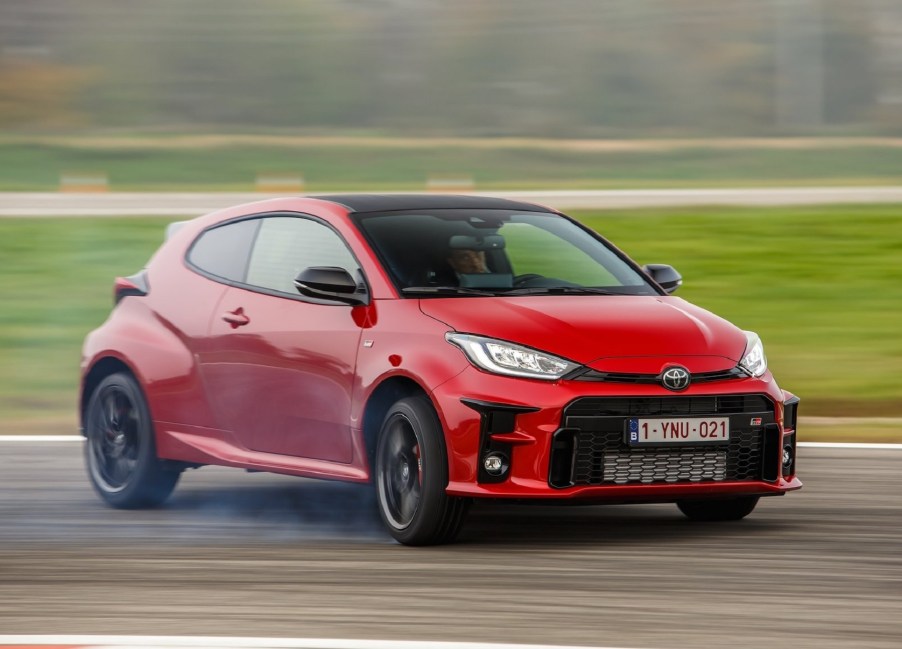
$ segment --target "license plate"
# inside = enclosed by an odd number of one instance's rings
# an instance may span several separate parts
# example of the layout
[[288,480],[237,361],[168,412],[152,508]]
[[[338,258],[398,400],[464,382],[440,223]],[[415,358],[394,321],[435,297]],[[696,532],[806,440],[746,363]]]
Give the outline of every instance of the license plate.
[[631,418],[628,422],[627,438],[630,445],[636,446],[651,445],[696,444],[713,444],[729,442],[730,432],[730,421],[728,417],[702,417],[700,418]]

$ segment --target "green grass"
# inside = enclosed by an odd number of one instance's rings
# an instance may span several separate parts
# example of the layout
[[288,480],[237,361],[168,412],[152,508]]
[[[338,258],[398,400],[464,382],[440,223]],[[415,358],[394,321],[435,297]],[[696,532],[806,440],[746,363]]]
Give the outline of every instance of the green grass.
[[161,240],[165,219],[0,219],[0,357],[0,425],[8,432],[16,432],[11,423],[34,418],[58,419],[75,411],[81,341],[87,332],[101,323],[111,308],[114,275],[129,275],[142,267]]
[[[902,417],[902,205],[861,207],[610,211],[575,213],[641,263],[671,263],[684,275],[685,284],[677,294],[761,335],[772,367],[782,386],[802,396],[802,415]],[[74,428],[80,344],[85,334],[103,321],[111,309],[112,278],[139,270],[161,241],[167,218],[86,219],[0,219],[0,432],[60,432]],[[880,439],[902,439],[902,430],[882,424]],[[844,437],[833,427],[831,437]]]
[[862,146],[786,149],[759,149],[679,148],[674,150],[609,152],[506,145],[495,147],[439,146],[429,148],[399,144],[395,147],[352,144],[280,146],[238,145],[183,147],[103,147],[0,141],[0,191],[55,191],[63,172],[101,172],[107,174],[112,189],[121,191],[190,190],[237,191],[252,190],[258,173],[302,173],[308,191],[422,189],[428,176],[470,177],[479,189],[566,188],[610,188],[856,184],[897,184],[902,178],[902,156],[898,148]]

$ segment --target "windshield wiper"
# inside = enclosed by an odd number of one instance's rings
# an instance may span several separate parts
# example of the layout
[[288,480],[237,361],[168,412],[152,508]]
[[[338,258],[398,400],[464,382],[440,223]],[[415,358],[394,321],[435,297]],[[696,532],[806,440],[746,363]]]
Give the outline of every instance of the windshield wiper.
[[495,291],[491,291],[464,287],[448,286],[413,286],[401,289],[401,292],[406,295],[437,295],[435,296],[448,295],[483,296],[497,296],[501,294]]
[[592,287],[566,286],[557,286],[555,287],[527,287],[514,289],[504,292],[505,296],[516,295],[599,295],[624,295],[623,293],[615,292],[604,289]]

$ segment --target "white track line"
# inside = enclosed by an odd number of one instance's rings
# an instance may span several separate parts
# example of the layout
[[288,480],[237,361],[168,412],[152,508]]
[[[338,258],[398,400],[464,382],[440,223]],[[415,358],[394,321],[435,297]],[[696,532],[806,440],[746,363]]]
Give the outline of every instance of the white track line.
[[297,638],[246,638],[228,637],[152,636],[40,635],[0,635],[0,645],[39,646],[55,646],[103,647],[110,649],[114,647],[145,648],[166,647],[170,648],[243,649],[619,649],[614,647],[581,647],[556,645],[495,644],[491,643],[369,640]]
[[874,450],[902,450],[902,444],[884,443],[861,443],[823,442],[800,442],[798,446],[812,448],[837,449],[851,449]]
[[[799,447],[830,449],[873,450],[902,450],[902,443],[862,443],[840,442],[799,442]],[[52,442],[84,442],[84,436],[74,434],[72,435],[0,435],[0,443],[7,442],[33,442],[37,443]]]
[[[902,203],[902,186],[849,186],[837,187],[675,188],[653,189],[482,191],[461,192],[470,195],[523,200],[562,208],[585,209],[714,205],[760,206],[791,205]],[[0,217],[95,216],[196,216],[229,206],[272,198],[279,195],[260,192],[114,192],[93,193],[47,192],[0,192]]]
[[68,435],[0,435],[0,443],[5,442],[68,442],[83,441],[84,437],[77,434],[72,434]]

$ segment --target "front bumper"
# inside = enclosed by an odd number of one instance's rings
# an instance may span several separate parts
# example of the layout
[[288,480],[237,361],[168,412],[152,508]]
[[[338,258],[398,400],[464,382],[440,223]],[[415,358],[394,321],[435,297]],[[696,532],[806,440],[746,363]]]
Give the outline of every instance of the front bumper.
[[[795,475],[795,412],[798,399],[780,390],[770,375],[693,385],[689,390],[677,394],[655,385],[603,384],[576,381],[542,382],[491,375],[471,368],[432,393],[446,433],[449,462],[449,495],[525,499],[579,499],[612,502],[664,502],[678,499],[744,495],[779,495],[803,486]],[[729,446],[689,446],[636,449],[624,439],[625,423],[632,416],[705,416],[728,416],[732,425]],[[505,473],[490,476],[482,462],[489,453],[504,459]]]

